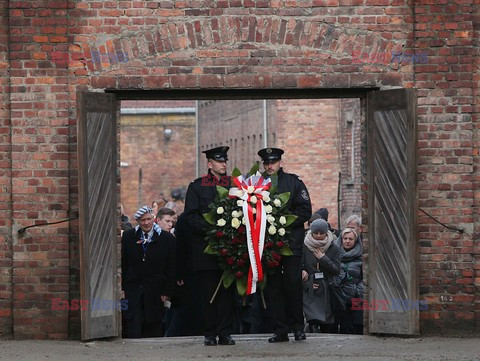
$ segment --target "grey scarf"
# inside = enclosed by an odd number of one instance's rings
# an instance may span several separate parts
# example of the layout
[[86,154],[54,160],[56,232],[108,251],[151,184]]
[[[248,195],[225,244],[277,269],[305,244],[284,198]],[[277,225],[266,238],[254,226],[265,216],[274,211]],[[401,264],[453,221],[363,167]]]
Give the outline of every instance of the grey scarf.
[[327,231],[327,235],[324,240],[315,240],[312,235],[310,229],[306,234],[304,242],[308,249],[312,252],[316,249],[320,249],[324,254],[326,251],[330,246],[334,239],[334,238],[333,234],[329,231]]

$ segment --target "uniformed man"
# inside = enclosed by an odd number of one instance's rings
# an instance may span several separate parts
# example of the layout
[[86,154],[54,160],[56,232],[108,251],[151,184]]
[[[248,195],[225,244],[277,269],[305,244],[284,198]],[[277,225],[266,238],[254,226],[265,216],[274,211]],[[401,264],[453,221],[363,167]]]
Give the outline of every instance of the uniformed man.
[[293,255],[282,258],[280,266],[275,269],[275,273],[269,276],[266,291],[268,306],[271,310],[274,326],[274,334],[268,341],[272,343],[289,341],[288,331],[292,330],[296,341],[306,340],[304,329],[302,283],[302,266],[301,262],[304,239],[304,223],[311,217],[312,207],[308,191],[305,185],[297,175],[283,172],[281,157],[284,151],[278,148],[264,148],[257,153],[262,159],[265,171],[264,176],[270,178],[278,193],[290,192],[290,197],[286,209],[286,213],[296,215],[297,219],[289,226],[290,234],[289,245]]
[[193,271],[198,273],[200,283],[204,341],[204,345],[209,346],[217,345],[217,337],[219,345],[234,345],[235,343],[231,336],[233,320],[234,302],[234,287],[225,288],[221,285],[212,303],[210,303],[223,273],[218,264],[217,256],[205,254],[204,249],[208,246],[205,237],[207,229],[207,223],[201,215],[210,211],[208,207],[217,195],[216,185],[221,185],[227,188],[230,186],[230,177],[226,175],[226,163],[228,159],[227,154],[229,147],[222,146],[204,151],[208,162],[208,174],[193,181],[189,186],[187,191],[184,211],[185,219],[191,232]]

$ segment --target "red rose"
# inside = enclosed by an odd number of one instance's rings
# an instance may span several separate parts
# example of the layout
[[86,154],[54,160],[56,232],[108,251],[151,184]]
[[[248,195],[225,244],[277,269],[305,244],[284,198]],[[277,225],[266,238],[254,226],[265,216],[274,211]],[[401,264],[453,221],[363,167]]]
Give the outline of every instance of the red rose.
[[278,247],[280,248],[284,246],[284,243],[281,241],[280,240],[277,244]]
[[228,250],[224,248],[220,250],[220,254],[223,256],[226,256],[228,254]]
[[273,247],[273,243],[271,242],[267,242],[265,245],[266,248],[272,248]]
[[224,235],[225,234],[221,231],[217,231],[216,233],[216,237],[219,238],[223,237]]
[[281,255],[277,254],[279,253],[273,252],[272,251],[272,255],[271,253],[273,259],[276,261],[279,261],[281,259]]
[[245,228],[245,227],[246,226],[243,225],[239,226],[239,227],[237,231],[239,234],[244,234],[246,229]]
[[237,260],[237,264],[240,268],[241,267],[245,264],[245,260],[244,259],[241,259]]
[[237,278],[241,278],[243,276],[243,272],[241,271],[239,271],[235,273],[235,277]]
[[249,258],[249,254],[245,252],[245,253],[242,254],[242,258],[245,260]]
[[241,243],[240,239],[238,237],[234,237],[232,240],[232,244],[234,244]]
[[277,266],[276,261],[268,261],[267,265],[269,269],[270,268],[275,268]]
[[228,265],[233,265],[235,260],[234,259],[233,257],[228,257],[226,261]]

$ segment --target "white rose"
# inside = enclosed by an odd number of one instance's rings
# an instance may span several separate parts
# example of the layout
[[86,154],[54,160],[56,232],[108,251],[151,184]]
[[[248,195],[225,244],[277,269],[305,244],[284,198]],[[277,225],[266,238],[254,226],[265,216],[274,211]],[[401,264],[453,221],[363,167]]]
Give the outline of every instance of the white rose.
[[275,222],[275,218],[273,216],[269,216],[268,215],[267,220],[270,224],[273,224]]
[[242,211],[238,211],[237,214],[238,214],[237,218],[240,218],[243,214],[243,212]]
[[243,202],[245,202],[241,199],[237,200],[237,206],[242,207],[243,206]]
[[241,224],[241,223],[238,218],[232,218],[231,225],[233,228],[237,229]]
[[239,216],[237,211],[233,211],[231,215],[233,216],[231,217],[239,217]]
[[268,205],[266,205],[265,208],[265,212],[267,213],[271,213],[273,209],[272,206]]
[[223,227],[226,223],[226,221],[222,218],[217,221],[217,226]]
[[256,204],[257,202],[257,197],[256,196],[252,196],[250,199],[250,201],[252,204]]
[[242,217],[242,224],[245,225],[246,225],[246,222],[245,217]]
[[279,221],[281,225],[285,225],[286,223],[286,218],[283,216],[281,216],[279,220]]
[[270,200],[270,197],[267,195],[263,197],[263,201],[267,203],[270,202],[271,198]]
[[280,228],[278,231],[278,233],[280,236],[284,236],[285,234],[285,229],[284,228]]
[[276,207],[281,207],[281,201],[279,199],[275,199],[273,202]]
[[268,229],[268,231],[270,235],[274,235],[276,233],[276,229],[272,224]]
[[248,186],[247,190],[247,194],[248,193],[250,194],[254,192],[255,188],[252,186]]
[[224,212],[224,211],[223,207],[218,207],[217,210],[217,214],[223,214]]

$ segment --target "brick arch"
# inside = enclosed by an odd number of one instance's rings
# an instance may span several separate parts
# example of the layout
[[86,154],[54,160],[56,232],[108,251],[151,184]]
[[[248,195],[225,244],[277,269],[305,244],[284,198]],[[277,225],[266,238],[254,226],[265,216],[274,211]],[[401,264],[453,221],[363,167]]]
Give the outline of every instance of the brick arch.
[[[252,87],[260,88],[279,87],[332,87],[401,85],[402,75],[385,65],[379,65],[374,69],[364,70],[364,64],[352,64],[352,52],[383,53],[402,48],[403,44],[392,42],[380,33],[337,26],[318,20],[249,15],[214,18],[208,17],[187,22],[179,20],[148,29],[140,33],[126,32],[102,44],[99,40],[87,44],[89,50],[128,53],[128,64],[87,64],[91,74],[93,87],[138,88],[189,88]],[[106,79],[109,75],[116,76],[121,71],[124,77]],[[379,76],[368,76],[367,72],[386,73]],[[331,76],[334,68],[338,73]]]

